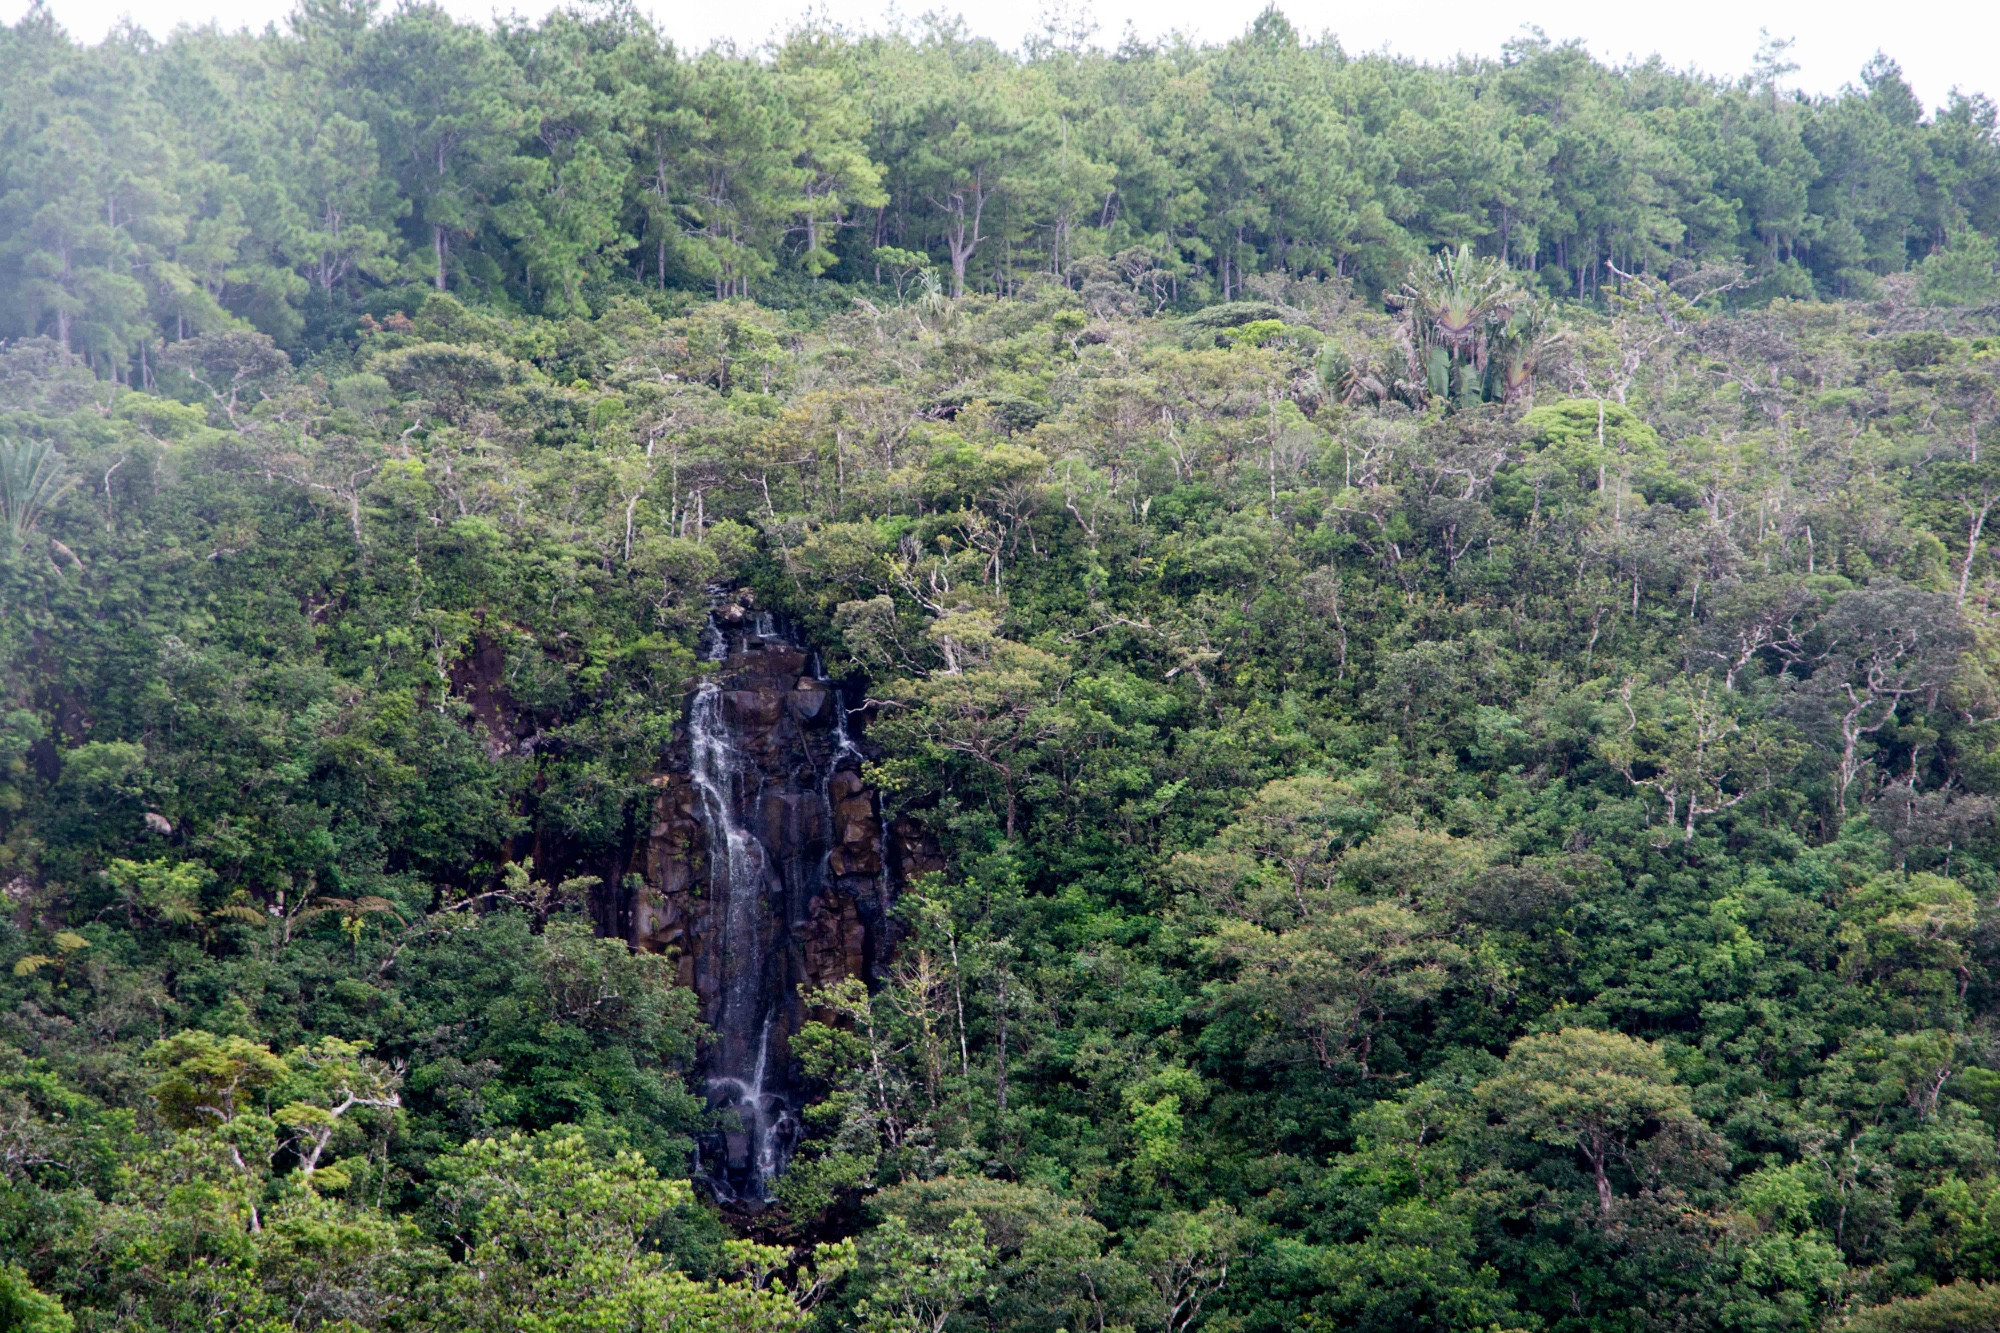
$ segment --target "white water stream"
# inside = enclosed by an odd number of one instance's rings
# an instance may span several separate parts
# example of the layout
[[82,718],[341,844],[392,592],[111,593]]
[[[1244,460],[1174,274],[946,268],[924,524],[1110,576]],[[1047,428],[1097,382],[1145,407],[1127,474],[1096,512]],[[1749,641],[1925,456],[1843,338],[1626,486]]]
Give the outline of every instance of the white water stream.
[[721,984],[709,1088],[712,1104],[735,1115],[739,1128],[724,1137],[727,1143],[739,1133],[747,1137],[740,1147],[732,1142],[713,1177],[719,1192],[729,1191],[746,1200],[768,1201],[771,1180],[783,1166],[776,1129],[783,1109],[766,1089],[772,1017],[766,1006],[766,932],[763,917],[770,911],[766,850],[737,817],[740,792],[746,769],[729,734],[720,686],[707,680],[697,688],[690,711],[691,776],[702,805],[703,822],[708,832],[711,889],[721,932]]

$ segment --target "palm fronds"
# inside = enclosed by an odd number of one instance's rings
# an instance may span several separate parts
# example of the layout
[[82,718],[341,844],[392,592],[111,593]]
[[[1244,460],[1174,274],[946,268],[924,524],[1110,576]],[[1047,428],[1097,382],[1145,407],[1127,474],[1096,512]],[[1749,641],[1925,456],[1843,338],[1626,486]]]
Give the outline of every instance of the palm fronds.
[[1479,257],[1463,246],[1436,254],[1428,264],[1413,265],[1390,302],[1401,314],[1397,335],[1408,362],[1408,378],[1397,381],[1397,390],[1416,404],[1436,399],[1447,401],[1513,401],[1528,394],[1537,357],[1547,344],[1553,328],[1547,313],[1500,260]]
[[63,458],[49,442],[0,437],[0,525],[4,525],[10,553],[19,551],[27,535],[33,531],[44,513],[66,493],[74,481],[63,468]]

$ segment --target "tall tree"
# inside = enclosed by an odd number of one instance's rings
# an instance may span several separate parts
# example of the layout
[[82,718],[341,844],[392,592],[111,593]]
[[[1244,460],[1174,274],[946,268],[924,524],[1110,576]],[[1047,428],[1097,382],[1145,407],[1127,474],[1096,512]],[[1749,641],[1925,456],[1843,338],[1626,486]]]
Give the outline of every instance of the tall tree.
[[519,73],[502,48],[481,28],[460,24],[435,5],[410,4],[370,31],[358,64],[371,97],[365,113],[409,208],[417,249],[411,263],[441,292],[446,288],[455,258],[489,222],[494,201],[505,183],[525,119],[518,87]]

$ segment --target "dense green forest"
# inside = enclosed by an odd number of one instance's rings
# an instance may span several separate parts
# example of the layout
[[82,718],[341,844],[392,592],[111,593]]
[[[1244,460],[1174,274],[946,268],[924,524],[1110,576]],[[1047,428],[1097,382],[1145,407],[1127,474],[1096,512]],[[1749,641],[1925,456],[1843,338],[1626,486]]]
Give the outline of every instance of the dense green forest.
[[1948,290],[1985,261],[2000,230],[2000,154],[1993,101],[1966,92],[1929,115],[1889,59],[1878,57],[1841,96],[1811,99],[1785,90],[1784,44],[1770,43],[1748,78],[1731,83],[1649,64],[1607,69],[1580,47],[1525,37],[1498,59],[1439,69],[1302,39],[1275,11],[1227,46],[1129,43],[1109,53],[1052,30],[1017,56],[937,19],[886,35],[803,27],[770,52],[679,54],[633,10],[611,6],[485,29],[415,3],[382,15],[373,0],[306,0],[286,25],[259,35],[185,30],[160,44],[135,29],[79,49],[39,7],[0,37],[0,336],[50,335],[101,373],[148,387],[150,344],[248,323],[297,357],[342,340],[356,315],[409,307],[400,285],[421,281],[498,309],[562,318],[639,287],[809,307],[827,280],[907,287],[930,268],[947,290],[1013,294],[1044,273],[1075,286],[1093,268],[1131,274],[1155,308],[1241,298],[1258,273],[1352,278],[1363,293],[1395,285],[1407,263],[1441,247],[1471,244],[1551,294],[1593,297],[1616,276],[1720,259],[1747,269],[1737,301],[1872,296],[1877,279],[1927,262]]
[[[1303,41],[1274,13],[1230,45],[994,48],[945,25],[877,36],[804,29],[771,52],[682,56],[618,8],[484,30],[428,9],[306,4],[282,30],[71,44],[39,9],[0,36],[0,1322],[0,1330],[978,1333],[1988,1333],[2000,1325],[2000,471],[2000,138],[1983,97],[1925,113],[1886,59],[1835,99],[1787,94],[1780,48],[1737,85],[1533,41],[1445,70]],[[695,1169],[704,1024],[672,958],[605,935],[600,905],[645,825],[722,597],[782,614],[862,700],[855,723],[886,824],[923,829],[946,868],[903,885],[889,965],[821,992],[790,1050],[812,1104],[770,1208],[718,1208]],[[489,744],[501,696],[522,742]]]

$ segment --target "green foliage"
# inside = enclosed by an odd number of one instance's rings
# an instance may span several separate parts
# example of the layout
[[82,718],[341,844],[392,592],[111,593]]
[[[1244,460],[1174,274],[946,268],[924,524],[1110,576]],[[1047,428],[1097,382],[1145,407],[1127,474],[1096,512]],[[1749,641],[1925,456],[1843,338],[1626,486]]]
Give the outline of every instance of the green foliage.
[[19,1267],[10,1264],[0,1268],[0,1327],[12,1333],[71,1333],[73,1322],[59,1300],[35,1289]]
[[[282,33],[76,48],[35,17],[4,38],[4,152],[0,437],[16,441],[0,625],[0,1293],[73,1329],[547,1330],[595,1327],[1568,1333],[1984,1326],[2000,1263],[1999,959],[1993,438],[2000,333],[1984,306],[1934,304],[1993,220],[1990,127],[1975,106],[1918,115],[1891,68],[1820,102],[1594,61],[1535,39],[1450,72],[1331,54],[1273,15],[1226,46],[1005,54],[942,29],[872,39],[802,31],[762,60],[678,57],[624,12],[469,28],[437,12],[312,4]],[[722,1211],[686,1178],[700,1131],[701,1000],[637,924],[712,599],[746,594],[810,640],[842,687],[890,845],[883,916],[837,926],[895,945],[879,976],[820,975],[790,1038],[805,1134],[767,1210]],[[125,173],[84,133],[124,135]]]
[[5,523],[9,555],[18,555],[28,535],[34,531],[43,514],[67,492],[73,480],[65,476],[62,458],[47,441],[24,441],[0,437],[0,521]]
[[229,1124],[253,1104],[249,1099],[290,1072],[284,1062],[264,1047],[237,1035],[219,1038],[205,1031],[190,1030],[161,1041],[147,1055],[162,1076],[150,1091],[165,1121],[174,1128],[187,1129]]
[[869,1291],[855,1306],[863,1333],[932,1333],[943,1328],[963,1306],[993,1290],[984,1283],[993,1255],[976,1216],[970,1210],[952,1221],[942,1235],[918,1235],[900,1217],[892,1216],[872,1233],[862,1278]]
[[1931,253],[1918,266],[1918,295],[1925,304],[1946,307],[1990,304],[2000,299],[2000,253],[1992,239],[1968,228],[1955,236],[1951,244]]
[[1533,371],[1546,321],[1528,292],[1518,285],[1504,262],[1476,257],[1467,245],[1439,252],[1430,265],[1413,265],[1391,302],[1402,314],[1398,333],[1406,354],[1409,378],[1403,391],[1412,403],[1513,400],[1531,393]]
[[2000,1294],[1985,1283],[1952,1283],[1918,1298],[1906,1299],[1856,1312],[1839,1327],[1852,1333],[1967,1333],[1991,1327],[1996,1317],[2000,1317]]
[[1080,294],[1091,315],[1178,310],[1193,341],[1277,319],[1311,342],[1329,302],[1292,300],[1288,285],[1405,302],[1405,400],[1518,401],[1555,345],[1544,298],[1565,295],[1609,306],[1668,292],[1667,305],[1876,294],[1881,280],[1919,269],[1918,299],[1941,308],[1990,303],[2000,204],[2000,151],[1987,101],[1958,93],[1927,118],[1894,63],[1879,58],[1841,95],[1813,99],[1782,88],[1782,61],[1739,83],[1660,67],[1613,68],[1539,36],[1454,66],[1426,67],[1304,38],[1277,14],[1225,43],[1134,42],[1116,53],[1053,38],[1007,53],[944,23],[866,34],[800,24],[763,57],[730,48],[683,54],[636,12],[478,25],[423,6],[395,12],[328,3],[267,31],[77,45],[38,9],[0,36],[6,115],[0,123],[0,336],[48,336],[99,374],[152,384],[186,340],[263,334],[294,354],[356,350],[360,333],[415,314],[426,290],[558,318],[600,316],[621,300],[681,311],[693,292],[829,312],[859,299],[913,303],[941,328],[966,292],[1013,293],[1046,279]]

